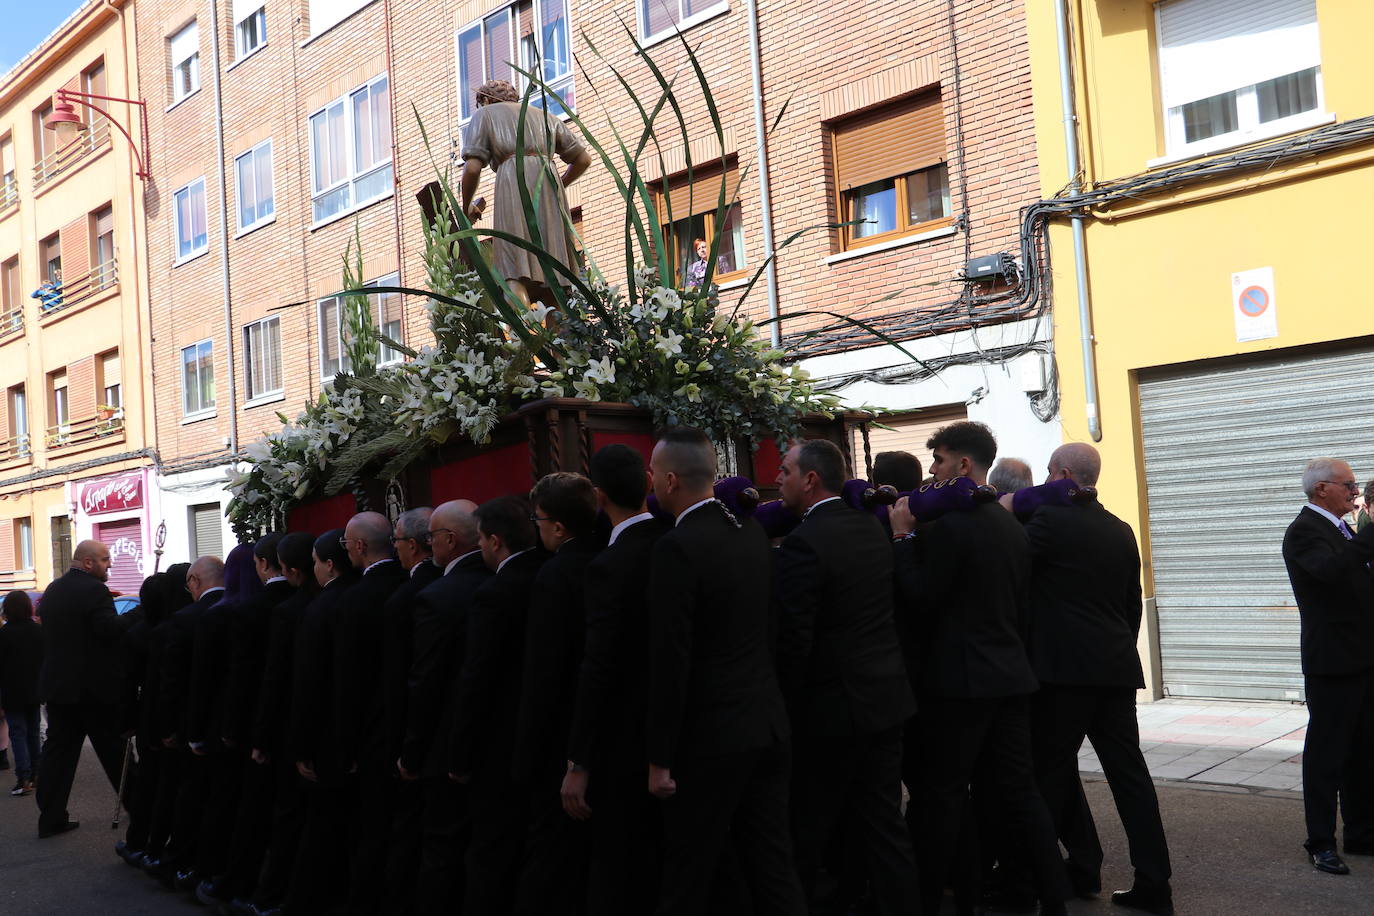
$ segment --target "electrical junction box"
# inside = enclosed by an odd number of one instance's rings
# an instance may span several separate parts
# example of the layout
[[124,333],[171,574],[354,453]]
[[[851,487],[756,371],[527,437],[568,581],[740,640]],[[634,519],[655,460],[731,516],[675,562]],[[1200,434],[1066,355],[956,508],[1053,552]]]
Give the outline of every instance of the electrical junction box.
[[1021,390],[1027,393],[1038,393],[1046,390],[1048,379],[1045,355],[1037,352],[1032,352],[1018,359],[1016,363],[1016,374],[1018,383]]
[[1015,260],[1008,252],[1001,252],[991,255],[978,257],[968,261],[965,268],[965,279],[972,281],[990,281],[1002,277],[1014,277],[1016,273]]

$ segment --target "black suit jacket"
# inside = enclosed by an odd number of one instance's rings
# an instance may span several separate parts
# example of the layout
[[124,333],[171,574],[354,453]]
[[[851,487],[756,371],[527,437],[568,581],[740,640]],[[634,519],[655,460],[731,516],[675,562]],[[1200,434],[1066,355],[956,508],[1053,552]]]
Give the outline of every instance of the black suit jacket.
[[302,588],[296,590],[272,610],[267,648],[249,740],[251,746],[271,754],[281,753],[285,747],[292,701],[293,675],[296,637],[304,611],[316,594]]
[[775,674],[769,642],[772,556],[764,530],[751,520],[738,527],[717,504],[710,503],[693,510],[659,539],[653,550],[651,572],[651,669],[647,733],[649,761],[666,768],[681,758],[733,753],[769,747],[789,738],[787,715]]
[[1051,684],[1144,688],[1145,682],[1136,643],[1142,614],[1142,598],[1139,551],[1132,528],[1095,501],[1084,504],[1040,507],[1024,525],[1031,546],[1032,568],[1028,649],[1039,681]]
[[223,713],[225,708],[225,688],[228,679],[230,655],[230,622],[238,603],[221,591],[219,601],[210,606],[197,620],[193,628],[193,639],[188,722],[186,736],[189,742],[204,743],[209,752],[222,750]]
[[564,543],[539,571],[534,583],[525,634],[523,676],[514,761],[514,777],[519,781],[559,779],[565,770],[566,751],[585,636],[584,576],[601,546],[591,534]]
[[876,518],[836,500],[815,506],[777,550],[774,581],[779,610],[778,673],[795,733],[829,737],[872,735],[898,725],[916,711],[894,623],[891,551],[888,538]]
[[353,739],[339,745],[345,755],[344,766],[348,770],[360,759],[375,764],[386,758],[386,734],[383,724],[383,645],[386,603],[405,581],[407,572],[397,560],[390,559],[371,566],[348,592],[339,606],[335,645],[333,692],[335,730],[338,735],[351,735]]
[[407,573],[407,578],[392,594],[384,609],[382,710],[385,732],[385,762],[394,762],[399,755],[406,728],[406,702],[411,661],[414,648],[415,616],[419,593],[442,576],[442,572],[428,557]]
[[589,563],[584,576],[586,615],[584,646],[567,758],[594,770],[610,766],[643,772],[646,764],[644,734],[649,676],[650,571],[652,551],[659,538],[670,529],[668,523],[655,517],[624,528],[618,538]]
[[509,779],[522,681],[526,621],[535,578],[549,554],[537,548],[512,557],[475,595],[470,613],[467,649],[458,685],[450,747],[450,772],[462,775],[472,774],[477,781]]
[[460,558],[448,572],[420,591],[416,601],[412,658],[407,684],[406,725],[400,758],[407,771],[446,778],[447,760],[442,759],[448,752],[458,679],[466,654],[471,606],[476,593],[492,576],[479,551]]
[[7,706],[16,711],[39,703],[39,678],[44,656],[43,635],[42,628],[36,620],[12,620],[0,628],[0,708]]
[[190,698],[196,630],[199,621],[209,609],[224,596],[223,588],[202,594],[202,598],[177,610],[168,621],[169,627],[163,648],[159,688],[158,729],[161,737],[179,736],[183,741],[189,740],[193,705]]
[[246,746],[250,740],[253,717],[257,709],[259,693],[268,646],[273,609],[295,592],[284,578],[266,584],[262,590],[250,598],[233,606],[228,623],[228,658],[222,717],[221,737],[236,746]]
[[1374,668],[1374,576],[1367,564],[1374,559],[1374,525],[1349,540],[1327,519],[1305,505],[1284,535],[1282,551],[1301,619],[1301,663],[1305,675],[1348,675]]
[[139,688],[137,718],[134,724],[138,745],[146,748],[161,749],[160,741],[165,735],[160,728],[161,682],[165,649],[172,632],[172,620],[168,617],[146,631],[146,642],[143,657],[144,667]]
[[948,512],[912,537],[894,544],[894,571],[899,593],[898,618],[917,697],[992,698],[1029,694],[1038,688],[1024,645],[1030,578],[1030,546],[1022,525],[997,503],[986,503],[967,511]]
[[122,678],[119,638],[140,618],[121,617],[115,613],[112,596],[105,582],[74,567],[52,583],[44,593],[41,608],[44,657],[39,679],[39,699],[45,703],[64,704],[91,702],[114,704],[119,702]]
[[286,741],[286,749],[290,759],[297,762],[310,761],[319,776],[337,776],[345,771],[345,752],[341,746],[346,737],[338,731],[333,691],[339,609],[358,578],[349,576],[335,578],[317,594],[303,612],[295,638],[292,674],[291,708]]

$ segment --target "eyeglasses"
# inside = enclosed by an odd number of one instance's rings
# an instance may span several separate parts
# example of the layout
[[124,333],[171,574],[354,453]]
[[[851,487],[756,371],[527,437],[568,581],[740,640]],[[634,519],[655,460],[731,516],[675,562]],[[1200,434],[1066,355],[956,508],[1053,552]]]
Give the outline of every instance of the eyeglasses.
[[543,521],[554,521],[554,519],[547,517],[539,516],[535,514],[531,514],[529,517],[530,521],[535,523]]
[[1358,493],[1360,489],[1358,483],[1354,481],[1345,481],[1323,480],[1319,483],[1325,483],[1343,487],[1349,491],[1354,493]]
[[420,538],[419,536],[408,536],[398,537],[394,536],[390,538],[390,542],[394,545],[402,541],[409,540],[419,542]]
[[430,529],[428,533],[430,539],[432,540],[435,535],[441,532],[457,533],[453,529],[445,528],[439,528],[435,529]]
[[339,537],[339,544],[346,550],[348,549],[350,538],[346,537]]

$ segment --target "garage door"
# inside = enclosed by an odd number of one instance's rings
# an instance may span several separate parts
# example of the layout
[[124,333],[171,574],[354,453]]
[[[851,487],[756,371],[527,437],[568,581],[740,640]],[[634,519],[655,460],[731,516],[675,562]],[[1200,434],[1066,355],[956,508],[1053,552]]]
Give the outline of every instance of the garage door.
[[94,525],[94,537],[108,547],[112,562],[107,585],[112,589],[123,594],[137,595],[144,577],[142,567],[144,556],[141,518],[100,523]]
[[1283,532],[1304,503],[1300,476],[1308,459],[1326,454],[1350,460],[1361,483],[1374,474],[1374,387],[1368,384],[1374,349],[1297,356],[1185,372],[1140,380],[1139,391],[1149,530],[1164,692],[1171,696],[1303,700],[1299,653],[1299,620],[1281,554]]

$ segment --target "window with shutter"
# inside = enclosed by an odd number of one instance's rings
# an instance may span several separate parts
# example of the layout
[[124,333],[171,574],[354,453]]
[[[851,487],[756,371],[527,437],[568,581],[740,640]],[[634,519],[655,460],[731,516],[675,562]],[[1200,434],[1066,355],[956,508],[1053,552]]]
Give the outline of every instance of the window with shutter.
[[248,369],[246,377],[246,399],[250,401],[280,395],[282,391],[280,341],[280,317],[272,316],[249,324],[244,329],[245,361]]
[[676,30],[683,30],[729,9],[728,0],[638,0],[639,28],[641,40],[650,41],[673,34]]
[[852,249],[946,225],[951,215],[943,111],[938,89],[860,114],[830,126],[838,212],[846,225],[842,232],[843,247]]
[[266,44],[265,12],[265,0],[233,0],[232,7],[236,44],[236,60],[241,60]]
[[170,83],[172,103],[176,104],[200,89],[199,50],[199,39],[197,22],[193,21],[168,39],[168,46],[171,65]]
[[1200,154],[1316,124],[1324,114],[1319,35],[1315,0],[1171,0],[1156,5],[1161,98],[1169,155]]
[[0,210],[18,202],[18,188],[12,135],[7,134],[0,138]]
[[484,81],[498,79],[510,81],[523,93],[529,81],[517,69],[538,75],[547,88],[558,95],[556,99],[540,86],[530,93],[530,105],[563,115],[575,106],[569,0],[518,0],[490,11],[480,19],[462,26],[455,35],[461,122],[467,122],[475,110],[475,92]]
[[190,527],[192,535],[191,554],[194,557],[208,556],[223,557],[222,530],[221,520],[222,516],[221,506],[217,503],[190,506]]
[[[727,282],[740,277],[746,267],[744,224],[739,197],[739,174],[732,162],[725,170],[711,166],[694,168],[691,181],[682,176],[659,187],[656,196],[656,204],[671,262],[677,267],[679,285],[686,289],[695,289],[705,284]],[[712,247],[716,251],[712,264]]]

